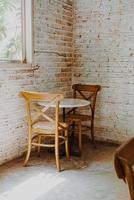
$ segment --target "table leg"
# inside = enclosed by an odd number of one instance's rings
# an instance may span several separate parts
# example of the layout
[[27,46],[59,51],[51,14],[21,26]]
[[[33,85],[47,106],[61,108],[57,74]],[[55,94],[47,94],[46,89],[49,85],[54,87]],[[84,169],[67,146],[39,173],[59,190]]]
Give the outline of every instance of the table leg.
[[71,143],[74,147],[74,139],[75,129],[75,125],[74,121],[72,125],[71,138]]
[[[69,147],[70,155],[77,156],[79,157],[80,155],[78,151],[75,151],[74,146],[74,141],[75,127],[75,123],[73,123],[72,128],[71,134],[70,143]],[[67,121],[66,120],[66,117],[65,108],[63,108],[63,122]],[[65,155],[65,152],[63,152],[62,155]]]
[[66,120],[65,112],[65,108],[63,108],[63,122],[67,121]]
[[75,149],[75,123],[74,121],[72,125],[71,138],[71,142],[70,151],[70,155],[78,157],[82,156],[81,155],[79,151]]

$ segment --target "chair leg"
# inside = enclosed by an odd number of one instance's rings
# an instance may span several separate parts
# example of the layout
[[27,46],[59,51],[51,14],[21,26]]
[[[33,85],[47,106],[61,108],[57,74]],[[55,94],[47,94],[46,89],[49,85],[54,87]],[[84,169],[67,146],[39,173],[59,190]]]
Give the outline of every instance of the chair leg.
[[58,171],[60,172],[61,171],[60,167],[59,156],[59,145],[58,138],[56,138],[55,145],[55,152],[56,166]]
[[79,154],[81,157],[82,147],[82,141],[81,128],[81,123],[79,123],[78,126],[79,133],[78,134],[78,138],[79,142],[78,140],[79,144]]
[[31,139],[29,139],[28,144],[28,148],[25,160],[23,166],[25,167],[26,166],[30,156],[31,150]]
[[69,131],[65,130],[65,148],[66,154],[66,158],[69,159],[69,153],[68,140],[68,132]]
[[[41,144],[41,135],[39,135],[38,138],[38,144]],[[38,146],[37,152],[38,150],[38,156],[40,156],[40,152],[41,146]]]
[[91,122],[91,139],[94,146],[96,149],[96,145],[94,137],[94,122]]

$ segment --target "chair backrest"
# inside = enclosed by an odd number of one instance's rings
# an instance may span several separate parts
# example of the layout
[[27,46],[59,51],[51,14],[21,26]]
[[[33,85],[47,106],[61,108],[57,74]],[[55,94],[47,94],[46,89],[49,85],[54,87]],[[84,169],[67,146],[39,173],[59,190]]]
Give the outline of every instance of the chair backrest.
[[[28,124],[29,128],[31,129],[34,124],[39,121],[40,117],[43,120],[47,121],[54,122],[56,123],[56,127],[58,131],[59,112],[59,108],[60,100],[64,99],[63,98],[63,95],[61,94],[43,93],[39,92],[26,91],[22,91],[21,93],[20,91],[20,96],[24,98],[26,102],[26,108],[27,112]],[[49,116],[47,112],[51,107],[52,105],[56,105],[54,107],[55,111],[55,115],[54,119],[50,116]],[[46,106],[40,106],[36,103],[39,101],[47,101],[47,102]],[[33,117],[33,113],[34,111],[34,115]]]
[[91,103],[90,106],[92,113],[93,114],[94,114],[96,101],[97,93],[101,90],[101,86],[99,85],[91,85],[79,84],[75,84],[72,86],[73,90],[73,95],[75,99],[78,96],[86,100],[90,100]]

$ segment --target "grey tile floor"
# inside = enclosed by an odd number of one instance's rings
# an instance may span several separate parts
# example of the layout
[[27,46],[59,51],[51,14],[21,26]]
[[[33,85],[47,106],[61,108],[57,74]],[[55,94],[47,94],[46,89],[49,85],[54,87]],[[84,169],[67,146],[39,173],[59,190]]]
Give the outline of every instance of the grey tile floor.
[[28,167],[22,167],[23,159],[21,158],[17,160],[11,162],[5,165],[0,167],[0,200],[129,200],[129,196],[127,186],[122,180],[118,180],[115,173],[113,165],[113,153],[116,147],[108,144],[100,143],[97,144],[97,149],[94,149],[92,145],[86,142],[83,147],[83,155],[81,158],[71,157],[68,162],[65,157],[61,158],[61,165],[64,170],[59,173],[56,170],[54,156],[53,154],[43,149],[41,153],[41,157],[37,157],[36,154],[31,156]]

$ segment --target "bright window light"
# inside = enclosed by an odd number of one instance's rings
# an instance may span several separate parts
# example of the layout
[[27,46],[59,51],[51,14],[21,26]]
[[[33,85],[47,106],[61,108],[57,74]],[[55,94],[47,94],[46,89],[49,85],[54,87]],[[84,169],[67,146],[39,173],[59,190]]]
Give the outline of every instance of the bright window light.
[[32,0],[0,0],[0,62],[6,62],[4,61],[11,62],[16,62],[31,63],[32,61]]

